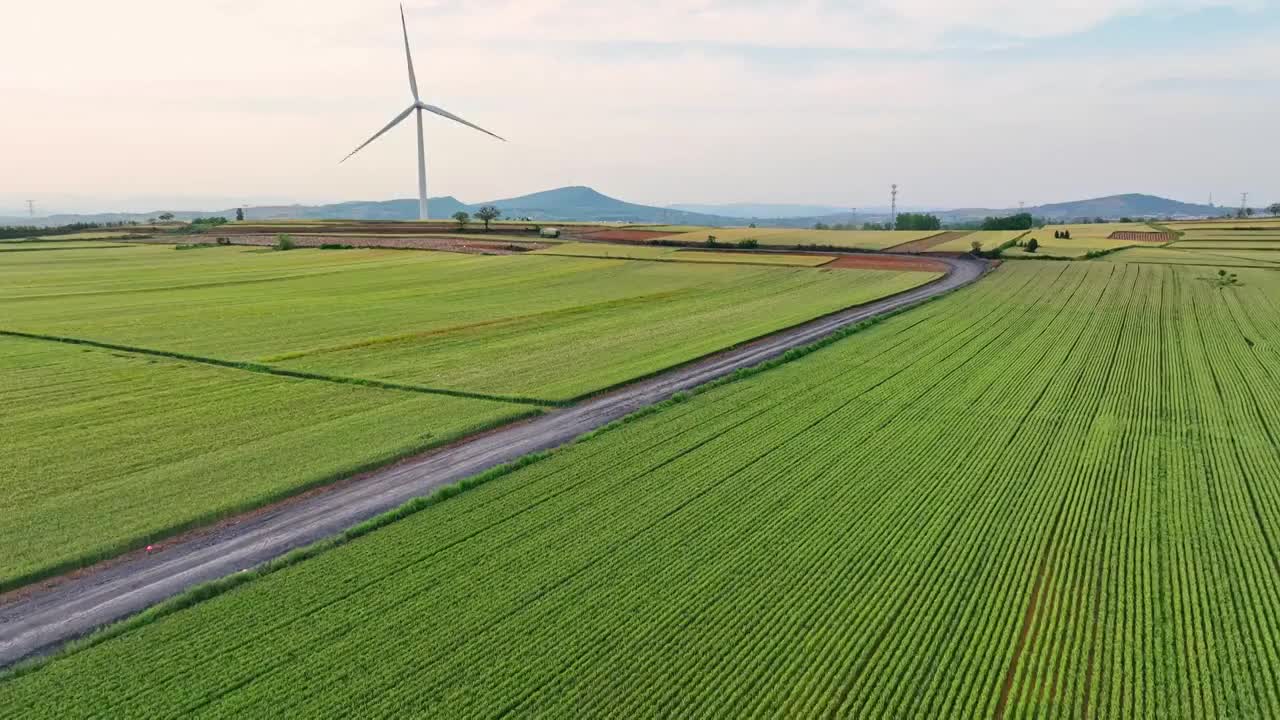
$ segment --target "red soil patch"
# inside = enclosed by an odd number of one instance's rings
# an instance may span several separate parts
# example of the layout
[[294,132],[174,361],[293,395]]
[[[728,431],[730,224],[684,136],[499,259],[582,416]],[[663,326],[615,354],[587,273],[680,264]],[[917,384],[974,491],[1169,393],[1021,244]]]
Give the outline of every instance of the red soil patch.
[[670,236],[675,233],[659,231],[616,229],[609,229],[585,233],[580,236],[583,240],[614,242],[645,242],[653,239]]
[[1175,241],[1176,237],[1173,233],[1157,232],[1124,231],[1115,231],[1109,237],[1109,239],[1144,242],[1159,243],[1165,243]]
[[871,254],[850,254],[839,256],[835,260],[819,267],[824,268],[884,270],[899,271],[948,272],[948,266],[940,261],[920,257]]
[[964,237],[973,233],[967,231],[947,231],[922,239],[906,243],[890,248],[891,251],[896,252],[915,253],[924,252],[937,246],[950,241]]

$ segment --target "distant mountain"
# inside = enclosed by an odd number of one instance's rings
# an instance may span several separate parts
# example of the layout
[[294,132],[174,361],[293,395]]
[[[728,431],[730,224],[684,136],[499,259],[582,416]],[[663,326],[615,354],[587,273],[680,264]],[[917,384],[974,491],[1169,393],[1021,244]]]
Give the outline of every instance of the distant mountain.
[[551,220],[605,221],[614,222],[713,225],[732,224],[737,218],[713,214],[693,212],[628,203],[605,195],[586,186],[572,186],[491,202],[509,216]]
[[[507,217],[528,217],[534,220],[706,225],[730,225],[739,223],[739,218],[690,212],[629,203],[604,195],[589,187],[571,186],[515,197],[474,204],[464,203],[451,196],[429,198],[429,211],[432,219],[447,219],[460,210],[474,214],[483,205],[496,205]],[[326,205],[253,206],[245,208],[246,220],[301,219],[408,220],[418,218],[418,202],[415,198],[382,201],[353,201]],[[163,210],[148,213],[63,214],[40,218],[0,217],[0,225],[60,225],[79,222],[116,222],[143,221],[156,218]],[[197,217],[221,216],[229,219],[235,216],[235,208],[218,210],[172,211],[176,219],[187,220]]]
[[728,204],[675,204],[667,206],[669,209],[688,212],[723,216],[743,219],[809,217],[825,216],[843,213],[847,215],[851,209],[825,205],[787,204],[770,203],[732,203]]
[[[496,205],[507,217],[528,217],[535,220],[724,226],[745,224],[749,220],[768,227],[807,227],[817,223],[848,223],[850,211],[837,208],[832,213],[789,215],[804,210],[832,210],[831,206],[752,203],[721,205],[679,205],[663,208],[625,202],[584,186],[571,186],[483,203],[466,204],[451,196],[431,198],[429,206],[432,219],[446,219],[460,210],[473,213],[486,203]],[[1226,214],[1230,209],[1181,202],[1149,195],[1128,194],[1025,208],[1033,215],[1059,221],[1100,218],[1205,217]],[[256,206],[244,209],[248,220],[303,219],[416,220],[419,206],[415,198],[382,201],[356,201],[322,205]],[[0,217],[0,225],[60,225],[81,222],[101,223],[139,221],[156,218],[162,211],[145,213],[62,214],[42,218]],[[931,211],[949,224],[1020,212],[1016,209],[967,208]],[[235,208],[218,210],[172,211],[178,220],[209,216],[234,217]],[[882,207],[858,212],[857,222],[884,221],[888,216]]]
[[1091,199],[1034,206],[1023,209],[1011,208],[998,209],[982,208],[969,208],[938,211],[934,212],[945,221],[958,222],[1012,214],[1019,212],[1029,212],[1035,217],[1058,221],[1065,221],[1101,218],[1112,220],[1124,217],[1139,218],[1182,218],[1211,217],[1229,213],[1230,209],[1214,206],[1186,203],[1156,196],[1141,194],[1123,194]]
[[1070,219],[1099,217],[1110,219],[1125,217],[1157,218],[1162,217],[1198,217],[1220,215],[1231,211],[1220,207],[1183,202],[1146,194],[1123,194],[1072,202],[1043,205],[1031,209],[1034,215],[1054,219]]

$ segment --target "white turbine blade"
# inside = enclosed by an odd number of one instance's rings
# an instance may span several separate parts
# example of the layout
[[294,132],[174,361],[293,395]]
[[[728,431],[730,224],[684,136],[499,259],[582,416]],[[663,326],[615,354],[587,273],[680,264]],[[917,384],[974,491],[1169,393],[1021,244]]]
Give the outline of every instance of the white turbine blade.
[[418,107],[472,128],[498,139],[507,142],[504,138],[481,127],[463,119],[439,107],[432,105],[419,102]]
[[403,120],[412,112],[416,109],[416,105],[412,105],[400,113],[384,127],[350,153],[340,161],[340,164],[354,155]]
[[407,33],[407,28],[404,15],[403,4],[400,4],[400,11],[402,22],[402,26],[409,80],[411,89],[415,102],[419,101],[419,94],[416,82],[416,78],[412,61]]

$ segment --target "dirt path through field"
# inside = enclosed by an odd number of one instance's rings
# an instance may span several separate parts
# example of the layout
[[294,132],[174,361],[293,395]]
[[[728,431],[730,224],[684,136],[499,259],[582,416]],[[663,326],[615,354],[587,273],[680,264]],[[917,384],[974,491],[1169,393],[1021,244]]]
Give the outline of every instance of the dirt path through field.
[[161,553],[136,553],[0,597],[0,668],[42,653],[195,587],[260,565],[294,550],[324,539],[438,489],[526,455],[564,445],[586,433],[681,392],[775,358],[790,349],[812,343],[844,327],[907,308],[980,279],[991,265],[973,258],[938,259],[948,270],[943,278],[902,293],[831,314],[715,354],[571,406],[438,449],[373,472],[353,482],[343,482],[223,522],[215,527],[164,543]]

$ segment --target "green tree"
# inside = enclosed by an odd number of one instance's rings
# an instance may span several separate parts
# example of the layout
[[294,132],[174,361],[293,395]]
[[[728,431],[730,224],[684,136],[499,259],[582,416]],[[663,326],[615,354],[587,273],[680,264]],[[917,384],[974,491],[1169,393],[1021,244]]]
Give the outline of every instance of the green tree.
[[470,214],[465,211],[458,211],[453,214],[452,217],[459,225],[459,230],[464,230],[470,219]]
[[158,219],[163,222],[167,222],[174,219],[174,214],[170,212],[166,212],[159,215]]
[[985,218],[980,229],[989,231],[996,230],[1030,230],[1034,225],[1034,219],[1031,214],[1026,212],[1008,216],[989,217]]
[[911,230],[916,231],[941,230],[941,221],[938,217],[931,214],[923,213],[913,213],[907,212],[898,215],[896,229],[901,230]]
[[1039,245],[1038,240],[1033,237],[1026,243],[1025,248],[1025,252],[1032,253],[1037,252]]
[[235,212],[235,221],[244,221],[245,217],[243,208],[237,208]]
[[495,206],[491,205],[487,205],[480,208],[476,213],[476,217],[483,221],[485,225],[485,232],[489,231],[491,221],[500,217],[501,211]]

